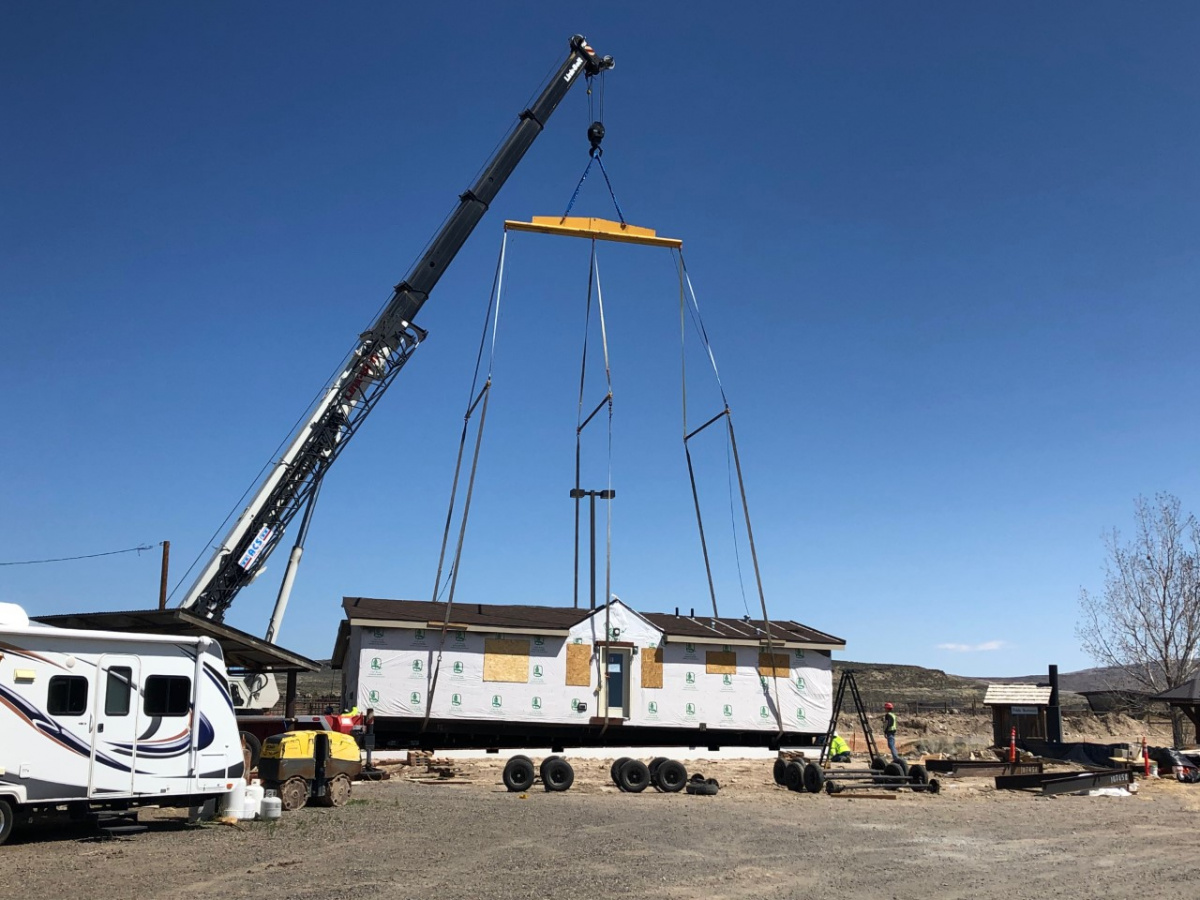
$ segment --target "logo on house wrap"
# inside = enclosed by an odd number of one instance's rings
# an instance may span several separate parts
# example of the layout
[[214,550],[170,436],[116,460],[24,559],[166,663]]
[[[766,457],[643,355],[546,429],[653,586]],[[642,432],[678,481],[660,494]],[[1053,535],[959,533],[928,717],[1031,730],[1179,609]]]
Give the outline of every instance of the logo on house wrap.
[[647,715],[651,718],[657,718],[658,714],[658,705],[656,701],[649,701],[647,705]]
[[544,637],[540,636],[535,636],[533,640],[534,646],[540,648],[545,646],[545,641]]
[[382,628],[371,627],[364,630],[369,644],[378,645],[385,643],[385,630]]
[[381,657],[373,657],[370,662],[370,674],[375,676],[382,675],[383,665]]
[[721,690],[727,692],[733,692],[733,676],[730,674],[722,674],[722,685]]
[[466,631],[459,630],[454,632],[454,638],[455,642],[461,644],[465,643],[466,635]]
[[684,647],[684,660],[694,660],[697,658],[696,653],[696,645],[693,643],[685,642]]
[[797,676],[795,682],[796,689],[801,692],[806,692],[806,684],[805,680],[803,676]]
[[766,719],[770,718],[770,714],[767,706],[763,705],[764,706],[760,706],[759,714],[761,719]]
[[685,685],[687,689],[695,689],[696,681],[696,674],[692,671],[685,671]]
[[535,696],[531,698],[531,708],[535,711],[542,711],[542,700],[539,696]]
[[725,719],[733,719],[733,706],[729,704],[725,704],[722,709],[722,714]]
[[798,707],[796,710],[796,720],[802,722],[806,721],[806,715],[804,707]]
[[464,665],[462,661],[455,661],[452,666],[452,675],[460,677],[464,674]]
[[572,698],[570,706],[573,712],[580,713],[586,710],[580,710],[580,705],[581,701],[577,698]]
[[498,709],[502,708],[502,703],[503,703],[501,695],[497,694],[492,696],[491,701],[491,707],[494,709]]
[[613,641],[619,639],[621,634],[621,628],[616,626],[609,625],[607,629],[608,640]]
[[380,693],[376,690],[370,690],[368,693],[368,699],[369,703],[373,706],[377,705],[380,700]]
[[577,645],[583,643],[583,639],[581,637],[577,637],[573,639],[572,643]]
[[422,701],[422,697],[420,693],[415,691],[410,693],[410,704],[415,707],[420,706]]
[[803,648],[796,648],[794,652],[794,658],[798,660],[804,659],[805,654]]
[[423,672],[423,664],[421,659],[413,659],[411,667],[413,677],[414,676],[421,676]]
[[451,696],[451,707],[462,707],[462,695],[459,693],[453,693]]
[[685,718],[694,720],[696,712],[696,705],[691,702],[685,703],[684,712]]
[[412,645],[424,645],[426,638],[426,629],[414,629],[412,635]]
[[534,664],[532,668],[532,680],[536,682],[542,682],[544,678],[544,668],[542,664]]

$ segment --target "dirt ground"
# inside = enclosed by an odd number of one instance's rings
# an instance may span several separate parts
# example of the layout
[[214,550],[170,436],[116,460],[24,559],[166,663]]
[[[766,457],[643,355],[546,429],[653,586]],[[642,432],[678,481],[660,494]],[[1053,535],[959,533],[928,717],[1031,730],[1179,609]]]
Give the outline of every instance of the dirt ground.
[[26,895],[167,900],[174,898],[452,898],[812,898],[1072,898],[1195,898],[1200,872],[1193,836],[1200,813],[1200,787],[1163,780],[1141,782],[1137,794],[1121,797],[1051,796],[995,791],[989,778],[943,779],[939,796],[897,791],[889,800],[789,793],[773,783],[770,761],[708,761],[688,766],[722,782],[716,797],[618,792],[608,779],[608,762],[579,760],[575,785],[568,793],[509,794],[498,781],[503,760],[463,765],[472,782],[458,786],[409,782],[402,767],[391,781],[356,785],[351,803],[339,809],[309,808],[286,814],[279,821],[189,827],[175,811],[142,813],[150,832],[101,842],[74,828],[22,828],[0,851],[5,896]]

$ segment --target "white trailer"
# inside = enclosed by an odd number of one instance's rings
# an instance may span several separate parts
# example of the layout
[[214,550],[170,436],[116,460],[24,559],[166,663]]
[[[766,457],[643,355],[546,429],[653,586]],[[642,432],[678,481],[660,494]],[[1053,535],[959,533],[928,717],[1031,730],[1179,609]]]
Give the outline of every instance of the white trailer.
[[245,772],[241,745],[220,644],[207,637],[177,637],[57,628],[32,622],[19,606],[0,602],[0,844],[8,837],[16,819],[60,808],[78,814],[93,810],[159,806],[194,807],[231,791]]
[[639,613],[618,599],[598,609],[455,603],[443,638],[446,607],[441,603],[344,598],[345,616],[333,662],[344,669],[344,704],[373,711],[376,736],[386,746],[503,748],[537,746],[786,746],[815,744],[824,738],[832,712],[831,652],[845,648],[843,640],[797,623],[697,616],[693,612]]

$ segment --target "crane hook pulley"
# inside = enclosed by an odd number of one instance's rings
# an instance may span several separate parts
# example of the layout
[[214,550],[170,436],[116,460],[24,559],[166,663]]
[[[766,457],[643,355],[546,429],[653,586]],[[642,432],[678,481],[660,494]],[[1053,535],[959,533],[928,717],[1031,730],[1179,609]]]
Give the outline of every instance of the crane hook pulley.
[[597,120],[592,123],[587,130],[587,134],[590,144],[589,156],[594,158],[602,155],[601,143],[605,135],[605,129],[603,123]]

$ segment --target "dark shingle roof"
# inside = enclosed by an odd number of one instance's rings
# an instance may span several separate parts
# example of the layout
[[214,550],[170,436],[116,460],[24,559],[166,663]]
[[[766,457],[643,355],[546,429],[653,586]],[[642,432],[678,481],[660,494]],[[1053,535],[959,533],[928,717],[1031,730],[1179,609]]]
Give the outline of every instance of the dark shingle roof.
[[[454,603],[450,618],[452,624],[504,628],[534,628],[566,631],[589,616],[591,610],[566,607],[464,603]],[[763,620],[675,615],[666,613],[642,613],[643,617],[668,636],[716,640],[723,639],[731,643],[761,643],[767,639]],[[447,604],[439,602],[345,597],[342,603],[348,618],[433,623],[444,619]],[[771,622],[771,636],[774,641],[829,645],[832,649],[845,646],[844,640],[789,620]]]

